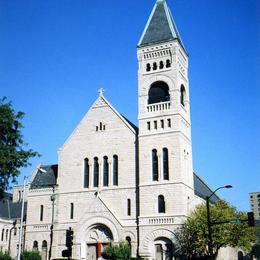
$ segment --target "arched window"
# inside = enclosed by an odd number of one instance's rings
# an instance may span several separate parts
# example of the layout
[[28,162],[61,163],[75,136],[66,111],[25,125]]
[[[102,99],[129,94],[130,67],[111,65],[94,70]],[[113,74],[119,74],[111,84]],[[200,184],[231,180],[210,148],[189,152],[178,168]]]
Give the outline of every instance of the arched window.
[[113,185],[117,185],[116,186],[118,185],[118,157],[119,156],[115,155],[113,157]]
[[146,65],[146,70],[148,73],[151,69],[151,66],[148,62]]
[[18,200],[20,203],[21,199],[21,191],[18,191]]
[[181,86],[180,93],[180,102],[184,107],[185,105],[186,93],[185,88],[182,84]]
[[171,63],[169,59],[167,59],[166,62],[166,68],[167,68],[171,67]]
[[165,203],[164,196],[163,195],[159,195],[158,198],[158,213],[165,213]]
[[85,158],[84,161],[84,188],[89,188],[89,162],[88,158]]
[[73,219],[74,217],[74,203],[70,203],[70,219]]
[[103,158],[103,184],[104,186],[108,186],[109,182],[109,169],[108,162],[108,158],[109,157],[105,156]]
[[40,207],[40,221],[44,221],[43,220],[44,206],[42,204]]
[[[131,251],[131,239],[128,235],[126,238],[126,242],[127,241],[130,248],[130,253]],[[130,256],[131,256],[131,255],[130,254]]]
[[163,148],[163,179],[165,180],[169,180],[169,170],[168,155],[168,150],[167,148]]
[[93,185],[94,187],[98,187],[99,181],[99,166],[98,159],[96,156],[94,159],[94,181]]
[[4,239],[4,229],[2,229],[1,240],[2,242]]
[[38,250],[38,243],[39,242],[35,241],[33,243],[33,250]]
[[42,243],[42,249],[48,248],[47,247],[47,241],[45,239]]
[[163,61],[160,61],[159,64],[159,68],[161,69],[165,68],[164,67]]
[[45,239],[42,243],[42,247],[41,258],[42,260],[46,260],[47,258],[47,242]]
[[127,216],[131,216],[131,200],[129,199],[127,199]]
[[152,84],[149,90],[148,96],[149,96],[148,100],[148,104],[158,103],[161,102],[165,102],[170,100],[169,89],[168,85],[165,82],[161,81],[157,81]]
[[153,70],[157,70],[157,63],[155,61],[153,64]]
[[153,181],[158,181],[158,158],[157,151],[158,150],[154,149],[152,151],[152,169]]

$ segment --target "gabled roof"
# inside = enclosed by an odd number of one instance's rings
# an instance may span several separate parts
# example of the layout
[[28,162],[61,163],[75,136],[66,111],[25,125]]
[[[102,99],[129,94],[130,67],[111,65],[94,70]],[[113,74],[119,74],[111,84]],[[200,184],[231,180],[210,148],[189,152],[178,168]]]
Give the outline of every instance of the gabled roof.
[[51,187],[55,185],[56,185],[57,178],[58,174],[58,165],[54,164],[56,165],[42,165],[37,168],[37,171],[35,176],[30,186],[31,189],[44,188]]
[[92,108],[96,108],[104,106],[108,106],[123,122],[134,134],[136,134],[138,129],[132,122],[118,112],[110,103],[105,97],[104,94],[104,90],[100,91],[99,89],[100,93],[100,95],[99,96],[92,106]]
[[187,53],[184,46],[177,28],[172,15],[169,9],[165,0],[157,0],[152,11],[140,40],[137,47],[141,47],[153,44],[170,41],[171,40],[178,40],[185,52]]

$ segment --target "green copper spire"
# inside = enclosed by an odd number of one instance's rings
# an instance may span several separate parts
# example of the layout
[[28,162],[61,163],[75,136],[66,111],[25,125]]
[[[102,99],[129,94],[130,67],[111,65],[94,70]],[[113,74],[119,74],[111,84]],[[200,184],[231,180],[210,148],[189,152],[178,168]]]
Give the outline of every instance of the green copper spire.
[[155,6],[154,7],[149,18],[143,33],[137,47],[141,47],[153,44],[170,41],[171,40],[178,40],[185,52],[186,52],[185,48],[180,36],[173,18],[169,8],[168,7],[167,2],[164,0],[156,0]]

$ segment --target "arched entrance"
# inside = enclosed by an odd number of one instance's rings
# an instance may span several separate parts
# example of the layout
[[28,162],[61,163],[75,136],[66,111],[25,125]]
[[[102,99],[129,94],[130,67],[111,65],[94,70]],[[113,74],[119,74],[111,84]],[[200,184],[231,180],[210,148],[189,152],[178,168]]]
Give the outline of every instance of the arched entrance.
[[107,244],[109,244],[112,239],[113,241],[113,237],[112,233],[108,227],[104,225],[99,224],[92,226],[89,230],[87,235],[87,239],[86,244],[87,242],[86,255],[86,259],[91,260],[96,260],[100,258],[102,252]]
[[154,240],[154,251],[155,259],[158,260],[172,260],[176,258],[173,258],[173,244],[171,240],[167,238],[163,237],[161,237]]

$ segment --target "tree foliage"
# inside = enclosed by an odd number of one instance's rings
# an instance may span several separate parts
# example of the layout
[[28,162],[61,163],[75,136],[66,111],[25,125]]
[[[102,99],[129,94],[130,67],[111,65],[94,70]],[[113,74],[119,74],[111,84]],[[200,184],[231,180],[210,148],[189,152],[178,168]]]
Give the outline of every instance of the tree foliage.
[[41,260],[41,256],[39,252],[35,250],[36,251],[24,251],[21,256],[21,260]]
[[112,260],[129,260],[131,256],[131,250],[129,245],[127,241],[122,241],[118,244],[120,245],[112,244],[106,246],[102,255],[105,259]]
[[4,252],[0,251],[0,260],[12,260],[12,257],[6,252]]
[[[208,249],[208,236],[207,217],[207,213],[205,204],[199,204],[187,219],[183,226],[176,232],[176,239],[180,253],[188,259],[209,259],[210,255]],[[212,236],[213,256],[210,257],[216,258],[220,248],[228,246],[241,248],[248,252],[251,249],[252,245],[256,240],[256,229],[253,227],[249,227],[246,221],[239,224],[232,224],[228,223],[222,224],[212,224]],[[235,207],[229,206],[228,203],[222,200],[218,200],[216,203],[210,206],[211,223],[215,223],[238,219],[243,220],[248,219],[245,213],[237,211]]]
[[16,177],[20,174],[20,168],[30,165],[29,160],[32,157],[38,156],[39,154],[31,149],[25,149],[26,144],[24,141],[21,131],[23,127],[21,121],[24,116],[24,112],[17,112],[13,109],[11,101],[7,102],[5,97],[0,99],[0,199],[4,191],[9,188],[10,182],[14,183],[16,181]]

